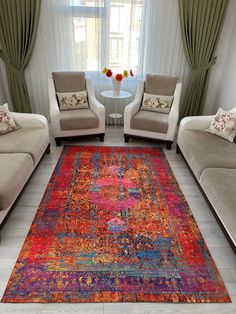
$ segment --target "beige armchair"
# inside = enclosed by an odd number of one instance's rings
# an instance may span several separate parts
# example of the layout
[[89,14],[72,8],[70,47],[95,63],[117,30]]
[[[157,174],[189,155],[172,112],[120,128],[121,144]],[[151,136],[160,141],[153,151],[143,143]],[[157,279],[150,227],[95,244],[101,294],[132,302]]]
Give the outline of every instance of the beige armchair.
[[[166,142],[167,149],[171,149],[179,116],[179,105],[181,93],[182,83],[178,81],[177,77],[158,75],[151,75],[147,74],[145,81],[141,81],[138,88],[135,99],[125,108],[124,115],[124,134],[125,142],[128,142],[130,137],[137,137],[154,139]],[[140,110],[144,93],[155,95],[173,96],[173,101],[169,113],[164,113],[142,110]]]
[[[96,136],[102,141],[104,141],[105,129],[105,108],[95,97],[91,82],[91,81],[85,78],[85,72],[53,72],[48,82],[50,109],[50,114],[54,138],[57,146],[59,146],[62,140],[70,139],[75,137]],[[87,91],[87,99],[88,97],[89,108],[85,109],[66,110],[60,111],[56,93],[69,93],[80,92],[83,91]]]

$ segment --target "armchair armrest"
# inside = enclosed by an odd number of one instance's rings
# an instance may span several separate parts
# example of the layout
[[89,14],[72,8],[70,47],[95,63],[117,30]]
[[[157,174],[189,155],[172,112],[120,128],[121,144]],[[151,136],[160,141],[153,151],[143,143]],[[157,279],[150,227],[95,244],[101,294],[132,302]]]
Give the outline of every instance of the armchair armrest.
[[175,134],[176,129],[179,117],[179,108],[181,93],[182,87],[182,83],[180,82],[179,81],[176,85],[176,86],[174,94],[174,98],[173,102],[168,118],[168,126],[169,124],[167,135],[167,139],[173,141]]
[[134,99],[130,104],[125,107],[124,114],[124,133],[127,133],[130,127],[130,123],[131,119],[139,110],[141,104],[144,88],[144,81],[140,81],[139,84],[136,95]]
[[51,77],[48,80],[49,101],[50,111],[50,117],[54,135],[60,133],[60,113],[57,100],[56,98],[56,94],[53,80]]
[[203,130],[209,128],[213,118],[214,118],[214,115],[209,115],[211,116],[192,116],[183,118],[180,123],[180,131],[185,129],[196,130]]
[[106,114],[104,105],[102,104],[96,99],[92,85],[92,83],[90,79],[86,79],[86,88],[88,93],[88,97],[89,105],[92,111],[98,116],[99,120],[99,127],[103,127],[105,133],[105,114]]
[[168,121],[169,121],[173,120],[174,116],[178,121],[179,113],[179,109],[180,99],[182,87],[182,83],[180,82],[178,82],[175,89],[174,96],[173,104],[172,104],[168,119]]
[[102,104],[96,99],[92,85],[91,80],[87,79],[86,80],[86,86],[88,94],[88,98],[90,107],[97,115],[104,114],[105,116],[105,108],[103,104]]
[[22,113],[12,112],[13,117],[17,125],[23,128],[48,128],[48,123],[46,118],[42,115],[38,114]]
[[95,97],[94,95],[94,97],[89,95],[88,97],[89,101],[90,108],[95,112],[98,116],[103,115],[105,116],[105,109],[104,105],[99,102]]

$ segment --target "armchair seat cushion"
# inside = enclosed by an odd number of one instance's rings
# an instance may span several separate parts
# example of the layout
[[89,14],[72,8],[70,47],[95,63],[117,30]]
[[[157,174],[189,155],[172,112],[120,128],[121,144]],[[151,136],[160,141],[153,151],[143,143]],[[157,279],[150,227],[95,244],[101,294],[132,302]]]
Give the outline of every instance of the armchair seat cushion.
[[62,130],[70,130],[83,129],[98,128],[99,124],[99,120],[96,114],[90,109],[76,109],[78,110],[74,110],[62,111],[60,113],[60,126]]
[[142,111],[138,111],[131,119],[131,129],[135,129],[160,133],[167,133],[168,129],[168,114],[158,113],[159,112]]

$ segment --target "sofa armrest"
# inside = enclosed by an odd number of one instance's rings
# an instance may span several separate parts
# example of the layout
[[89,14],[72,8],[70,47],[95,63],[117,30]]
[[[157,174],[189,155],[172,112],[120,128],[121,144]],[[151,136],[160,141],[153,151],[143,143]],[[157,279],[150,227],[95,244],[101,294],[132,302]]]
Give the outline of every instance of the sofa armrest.
[[192,116],[183,118],[180,123],[180,128],[179,130],[189,129],[192,130],[203,130],[209,128],[213,118],[214,118],[214,115],[210,115],[212,116]]
[[48,128],[48,123],[46,118],[42,115],[38,114],[22,113],[12,112],[13,117],[17,125],[23,128]]

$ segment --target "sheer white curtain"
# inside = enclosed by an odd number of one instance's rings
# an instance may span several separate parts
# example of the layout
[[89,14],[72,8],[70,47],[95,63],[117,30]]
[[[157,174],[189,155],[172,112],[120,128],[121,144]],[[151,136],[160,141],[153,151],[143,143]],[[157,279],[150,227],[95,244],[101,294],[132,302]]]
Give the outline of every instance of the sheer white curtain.
[[48,83],[48,78],[51,74],[52,71],[63,71],[74,70],[75,62],[74,50],[75,48],[73,36],[73,21],[71,17],[72,13],[69,5],[70,1],[68,0],[42,0],[40,17],[37,36],[35,45],[31,60],[25,72],[26,80],[33,112],[44,114],[49,118]]
[[189,67],[186,60],[182,42],[179,19],[178,4],[178,0],[144,0],[143,3],[142,26],[141,42],[140,49],[139,72],[143,75],[150,73],[156,74],[157,73],[178,76],[183,83],[181,100],[184,98],[189,77]]
[[[140,38],[142,7],[143,0],[105,0],[99,1],[85,0],[72,0],[73,8],[74,22],[76,26],[74,30],[76,45],[76,61],[75,68],[87,71],[86,76],[92,79],[96,97],[105,105],[107,114],[106,121],[107,125],[115,122],[109,116],[110,112],[114,112],[115,102],[101,96],[101,90],[111,89],[112,82],[110,78],[106,78],[100,71],[106,66],[112,69],[113,73],[121,73],[126,69],[132,69],[134,73],[137,74],[140,43]],[[122,89],[130,91],[133,95],[130,99],[118,101],[117,111],[122,114],[128,102],[134,98],[137,87],[138,80],[138,76],[135,77],[122,80]],[[118,123],[123,123],[122,119],[119,119]]]
[[[137,72],[142,5],[142,0],[42,0],[41,13],[37,38],[32,58],[26,72],[26,80],[33,109],[34,112],[41,113],[49,117],[49,109],[47,85],[47,79],[50,75],[52,71],[86,71],[86,76],[92,79],[96,95],[99,100],[105,104],[107,113],[112,112],[115,106],[100,95],[101,91],[107,89],[111,89],[111,79],[106,78],[100,73],[104,66],[110,67],[115,73],[132,68],[134,72]],[[136,90],[138,77],[130,79],[130,78],[122,80],[122,89],[131,91],[134,95]],[[127,100],[118,106],[120,112],[122,112],[124,107],[127,103]],[[108,118],[107,123],[113,122]]]
[[[108,114],[114,110],[114,104],[101,96],[100,91],[111,88],[111,79],[106,78],[100,73],[104,66],[110,67],[116,73],[124,69],[132,69],[137,76],[122,80],[122,89],[130,91],[134,97],[137,86],[137,81],[147,73],[160,73],[174,75],[178,75],[183,82],[183,93],[185,88],[188,77],[188,66],[184,55],[180,30],[177,0],[42,0],[38,32],[34,51],[29,65],[26,70],[26,79],[33,111],[44,114],[49,118],[49,108],[47,80],[52,71],[74,71],[78,70],[87,71],[87,77],[92,78],[96,96],[105,105]],[[118,106],[120,113],[124,107],[132,98]],[[111,122],[108,117],[107,123]]]

